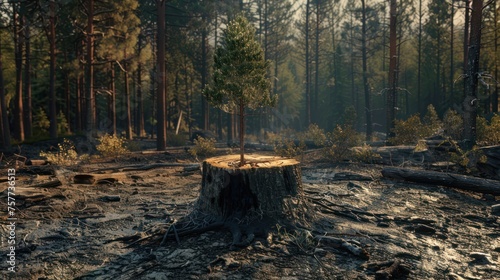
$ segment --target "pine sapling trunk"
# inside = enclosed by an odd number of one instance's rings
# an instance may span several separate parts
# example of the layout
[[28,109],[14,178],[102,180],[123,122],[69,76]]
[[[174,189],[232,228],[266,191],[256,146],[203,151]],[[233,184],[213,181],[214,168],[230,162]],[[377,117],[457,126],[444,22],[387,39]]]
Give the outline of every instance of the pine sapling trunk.
[[239,166],[243,166],[245,165],[244,154],[244,137],[245,129],[244,125],[245,125],[244,105],[241,101],[240,104],[239,108],[240,114],[240,139],[240,162]]

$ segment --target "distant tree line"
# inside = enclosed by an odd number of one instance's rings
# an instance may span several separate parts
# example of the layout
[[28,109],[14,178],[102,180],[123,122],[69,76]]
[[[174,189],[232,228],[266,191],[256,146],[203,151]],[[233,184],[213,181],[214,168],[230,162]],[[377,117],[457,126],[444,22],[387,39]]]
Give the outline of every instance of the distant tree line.
[[[236,115],[227,113],[209,105],[202,93],[211,78],[214,51],[220,40],[222,30],[238,13],[243,13],[255,27],[258,39],[271,66],[268,74],[272,79],[272,92],[278,96],[277,106],[273,108],[257,108],[248,112],[246,131],[251,134],[288,129],[304,130],[313,123],[330,132],[341,122],[346,108],[355,108],[356,126],[370,140],[374,131],[390,132],[395,119],[406,118],[416,113],[424,114],[428,105],[432,103],[441,117],[450,108],[470,117],[463,103],[467,95],[478,101],[473,111],[486,117],[498,112],[499,50],[499,1],[459,0],[361,0],[351,1],[329,0],[247,0],[229,1],[159,0],[149,1],[127,0],[10,0],[0,3],[0,126],[2,147],[28,140],[52,138],[74,133],[97,133],[122,134],[127,137],[158,137],[158,149],[165,149],[168,133],[175,130],[180,118],[180,130],[188,133],[200,129],[213,131],[219,138],[232,142],[237,136],[239,129]],[[473,6],[481,8],[480,30],[483,36],[476,50],[472,41],[475,32],[471,26],[474,11]],[[481,54],[477,69],[468,68],[474,60],[468,59],[471,48]],[[477,90],[473,92],[469,77],[475,77]]]

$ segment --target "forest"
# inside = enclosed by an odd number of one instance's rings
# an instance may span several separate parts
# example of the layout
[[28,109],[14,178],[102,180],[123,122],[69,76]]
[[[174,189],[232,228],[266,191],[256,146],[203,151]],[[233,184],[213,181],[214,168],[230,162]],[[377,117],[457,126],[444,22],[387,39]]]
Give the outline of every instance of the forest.
[[[211,78],[214,51],[218,44],[224,27],[236,14],[242,13],[252,22],[266,59],[272,63],[268,74],[272,81],[272,92],[278,96],[278,102],[274,108],[257,108],[248,114],[247,132],[260,137],[267,131],[278,132],[288,129],[303,131],[312,123],[329,132],[342,122],[346,112],[353,114],[355,129],[366,135],[367,140],[377,139],[393,130],[392,120],[404,120],[415,114],[424,115],[430,103],[441,118],[451,110],[463,116],[462,103],[467,94],[467,57],[470,35],[471,1],[432,1],[414,0],[394,1],[392,13],[389,1],[364,0],[360,1],[323,0],[319,1],[165,1],[2,1],[0,24],[2,128],[2,145],[84,133],[122,135],[128,139],[135,137],[156,137],[159,127],[165,127],[167,134],[174,133],[179,123],[181,133],[189,134],[197,130],[212,131],[219,138],[232,143],[238,132],[236,116],[210,106],[201,92]],[[477,113],[489,120],[498,110],[498,4],[490,0],[482,9],[479,79]],[[394,31],[390,30],[391,12],[394,16]]]
[[5,279],[357,279],[373,280],[442,279],[498,279],[500,272],[500,137],[499,92],[500,74],[499,25],[500,4],[495,0],[201,0],[5,0],[0,3],[0,191],[1,269]]

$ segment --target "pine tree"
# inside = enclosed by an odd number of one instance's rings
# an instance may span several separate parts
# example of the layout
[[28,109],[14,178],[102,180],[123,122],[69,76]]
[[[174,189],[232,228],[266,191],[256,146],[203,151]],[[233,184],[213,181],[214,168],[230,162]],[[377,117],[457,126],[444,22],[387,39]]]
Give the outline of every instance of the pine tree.
[[244,152],[245,112],[245,108],[255,109],[261,106],[274,106],[277,100],[276,95],[271,96],[270,92],[271,88],[271,82],[267,75],[270,66],[270,62],[264,59],[264,52],[255,37],[255,29],[251,26],[246,18],[240,15],[230,22],[226,30],[224,30],[221,45],[217,49],[214,59],[214,68],[213,81],[205,88],[204,93],[210,103],[215,106],[227,111],[238,111],[240,123],[240,166],[245,165]]

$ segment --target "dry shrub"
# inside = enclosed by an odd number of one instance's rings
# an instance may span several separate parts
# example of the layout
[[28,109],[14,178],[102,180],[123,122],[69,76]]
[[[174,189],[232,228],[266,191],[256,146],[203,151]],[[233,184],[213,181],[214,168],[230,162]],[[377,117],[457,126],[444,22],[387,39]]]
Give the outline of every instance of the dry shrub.
[[450,157],[450,161],[456,164],[465,169],[466,172],[472,172],[477,171],[477,163],[486,163],[487,159],[482,150],[475,146],[470,150],[464,150],[459,146],[457,142],[449,138],[445,141],[449,142],[455,151],[449,153]]
[[325,145],[327,138],[327,137],[323,129],[322,129],[316,124],[310,124],[307,131],[304,132],[302,136],[303,139],[313,142],[316,146],[320,147]]
[[68,133],[69,131],[69,125],[67,121],[66,117],[62,111],[61,110],[57,116],[57,131],[58,135],[63,135]]
[[303,152],[306,148],[305,141],[305,133],[299,133],[292,129],[284,129],[277,133],[267,132],[267,142],[273,145],[276,155],[283,157],[290,158],[294,158],[299,156],[303,154]]
[[186,145],[186,136],[181,134],[167,134],[166,142],[168,146],[177,147]]
[[477,137],[478,142],[482,145],[496,145],[500,144],[500,115],[494,114],[492,118],[488,124],[486,119],[482,117],[478,117],[476,125],[477,129]]
[[253,134],[245,134],[245,142],[250,143],[255,143],[259,142],[259,139],[257,135]]
[[445,135],[450,137],[453,139],[457,140],[462,139],[463,126],[463,120],[461,116],[455,110],[451,109],[444,114],[443,121],[443,127]]
[[126,146],[126,142],[125,138],[114,135],[106,134],[98,139],[100,143],[95,147],[100,153],[103,157],[118,157],[123,155],[129,152]]
[[274,144],[274,150],[277,155],[282,157],[293,158],[303,154],[303,152],[305,149],[305,145],[304,141],[299,140],[297,141],[283,137],[276,142]]
[[429,136],[430,132],[429,128],[425,127],[422,123],[418,114],[416,114],[405,120],[395,120],[395,126],[393,130],[395,136],[389,139],[389,142],[394,145],[399,145],[416,144],[418,140],[422,139]]
[[64,139],[63,142],[58,144],[58,151],[52,152],[41,152],[39,156],[46,158],[46,160],[52,164],[57,165],[64,166],[73,165],[77,163],[79,159],[78,155],[76,151],[74,143],[68,139]]
[[204,138],[200,136],[199,136],[192,142],[194,142],[194,146],[193,147],[189,149],[189,153],[195,157],[200,156],[210,156],[216,153],[215,141],[216,143],[215,139],[209,138]]
[[428,130],[426,133],[426,137],[431,136],[437,134],[442,130],[443,126],[443,124],[438,115],[433,105],[431,104],[429,105],[428,105],[426,114],[423,121],[424,124]]
[[352,157],[354,153],[350,150],[361,143],[361,136],[350,126],[343,126],[337,125],[333,132],[327,133],[327,137],[325,151],[325,157],[331,160],[336,162],[344,160]]
[[50,122],[45,112],[42,108],[38,108],[33,116],[33,138],[36,139],[41,139],[49,135]]
[[357,147],[353,149],[354,155],[354,159],[357,161],[367,163],[372,163],[377,159],[383,158],[381,156],[381,155],[373,151],[372,147],[365,143],[360,147]]

